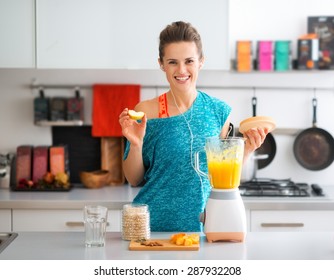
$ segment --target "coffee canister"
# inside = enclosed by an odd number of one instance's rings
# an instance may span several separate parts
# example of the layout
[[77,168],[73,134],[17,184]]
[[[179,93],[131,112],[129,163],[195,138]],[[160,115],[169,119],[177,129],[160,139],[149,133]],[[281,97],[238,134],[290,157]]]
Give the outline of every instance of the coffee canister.
[[137,204],[131,203],[133,204],[127,204],[123,206],[122,215],[122,239],[127,240],[145,240],[150,239],[150,216],[149,212],[148,205],[144,204]]

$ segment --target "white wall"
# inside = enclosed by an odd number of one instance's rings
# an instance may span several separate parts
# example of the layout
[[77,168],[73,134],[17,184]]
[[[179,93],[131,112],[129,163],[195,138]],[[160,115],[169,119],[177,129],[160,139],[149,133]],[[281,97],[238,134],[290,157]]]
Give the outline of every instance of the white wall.
[[[105,70],[11,70],[1,69],[0,74],[0,152],[14,151],[18,145],[27,144],[37,145],[41,144],[50,145],[51,141],[50,128],[33,126],[33,98],[37,96],[37,92],[28,88],[35,77],[40,84],[68,84],[91,85],[95,83],[138,83],[144,85],[156,85],[162,87],[155,89],[142,89],[142,99],[150,98],[161,92],[166,84],[163,73],[158,70],[133,70],[129,71]],[[332,0],[318,0],[314,4],[300,0],[291,1],[283,0],[277,2],[261,0],[230,0],[230,41],[231,57],[234,58],[234,49],[235,41],[239,39],[248,39],[256,41],[260,39],[287,39],[296,40],[299,35],[306,33],[306,19],[308,15],[334,15],[334,5]],[[329,71],[274,73],[256,73],[242,74],[220,71],[209,71],[204,68],[200,76],[198,84],[204,86],[246,86],[250,89],[240,90],[230,90],[206,89],[208,93],[223,99],[233,106],[232,120],[237,125],[244,118],[251,116],[251,99],[254,93],[251,87],[268,86],[307,87],[334,87],[334,71]],[[279,128],[305,129],[312,125],[312,111],[311,100],[314,95],[313,90],[255,90],[258,98],[258,115],[270,115],[275,119]],[[322,171],[309,171],[299,166],[294,157],[292,147],[296,135],[274,134],[277,145],[277,153],[273,162],[267,167],[258,172],[258,177],[291,178],[298,181],[312,183],[333,184],[334,164]],[[327,130],[334,136],[334,91],[317,91],[316,95],[318,99],[318,126]],[[86,123],[91,123],[91,89],[81,90],[85,100],[85,117]],[[45,94],[69,96],[69,91],[49,90]]]
[[[319,0],[315,1],[291,0],[270,1],[262,0],[230,0],[230,28],[230,57],[235,58],[235,41],[240,40],[252,40],[254,49],[257,40],[292,40],[292,54],[295,59],[297,54],[296,48],[297,38],[307,33],[307,16],[327,16],[334,15],[334,2],[330,0]],[[296,91],[288,90],[257,90],[256,95],[258,99],[258,115],[270,115],[275,119],[279,128],[297,128],[304,129],[312,126],[312,111],[311,100],[315,94],[313,90]],[[273,162],[267,167],[258,172],[259,177],[291,178],[299,181],[332,184],[334,180],[334,164],[322,171],[310,171],[303,168],[297,163],[294,157],[292,147],[296,135],[274,135],[277,145],[277,153]],[[255,73],[249,74],[228,74],[228,81],[238,85],[263,86],[304,87],[334,87],[334,72],[321,71],[309,73],[305,72],[262,74]],[[318,99],[318,126],[328,131],[334,136],[333,110],[334,106],[334,91],[319,91],[315,92]],[[252,92],[245,93],[238,92],[225,97],[234,105],[235,112],[238,107],[237,119],[247,110],[251,114],[251,103]]]

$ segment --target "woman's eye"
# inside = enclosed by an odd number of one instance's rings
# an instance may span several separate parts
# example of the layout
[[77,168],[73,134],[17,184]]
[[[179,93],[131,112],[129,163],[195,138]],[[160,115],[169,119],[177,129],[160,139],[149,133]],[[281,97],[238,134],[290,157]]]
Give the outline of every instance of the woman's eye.
[[187,60],[186,62],[187,64],[191,64],[195,61],[193,60]]
[[174,61],[169,61],[168,65],[169,64],[176,64],[176,62]]

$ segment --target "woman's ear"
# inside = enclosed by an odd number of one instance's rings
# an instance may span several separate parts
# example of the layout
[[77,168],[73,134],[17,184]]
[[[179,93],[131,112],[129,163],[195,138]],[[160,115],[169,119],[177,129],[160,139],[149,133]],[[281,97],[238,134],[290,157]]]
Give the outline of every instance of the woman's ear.
[[199,69],[201,69],[203,67],[204,63],[204,57],[202,57],[202,59],[200,61],[199,65]]
[[164,67],[161,60],[160,59],[159,57],[158,62],[160,66],[160,69],[163,71],[165,71]]

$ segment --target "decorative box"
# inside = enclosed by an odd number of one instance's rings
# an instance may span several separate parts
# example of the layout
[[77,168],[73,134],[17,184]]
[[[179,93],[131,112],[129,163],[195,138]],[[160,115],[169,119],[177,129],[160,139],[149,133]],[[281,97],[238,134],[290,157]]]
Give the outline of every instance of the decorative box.
[[18,183],[22,180],[30,181],[31,179],[31,175],[32,157],[32,153],[33,147],[29,145],[23,145],[18,147],[17,146],[16,165],[16,183]]
[[49,120],[49,115],[50,109],[49,107],[50,99],[45,97],[44,95],[44,91],[42,90],[40,90],[40,96],[35,98],[34,101],[34,122],[36,123],[39,121],[45,121]]
[[292,65],[291,52],[291,41],[275,41],[275,45],[274,50],[275,48],[274,63],[274,67],[275,71],[285,71],[290,70]]
[[248,72],[252,70],[253,68],[252,46],[252,41],[237,41],[236,46],[236,70],[239,72]]
[[308,33],[314,33],[318,35],[319,41],[319,58],[318,65],[319,69],[334,69],[334,16],[313,16],[308,18]]
[[302,38],[298,39],[297,47],[298,59],[298,69],[301,70],[307,70],[318,69],[319,51],[318,53],[319,45],[319,39],[317,38],[311,38],[315,36],[311,35],[313,36],[304,36],[304,38]]
[[51,99],[51,103],[50,108],[51,106],[51,112],[50,119],[53,121],[66,120],[67,110],[67,98],[57,97],[55,97]]
[[49,157],[48,155],[49,151],[49,147],[47,146],[35,146],[33,150],[33,160],[32,175],[32,179],[34,183],[36,183],[43,178],[43,176],[47,173],[48,169],[48,163]]
[[259,41],[257,44],[257,69],[260,71],[270,71],[274,70],[274,45],[272,41]]

